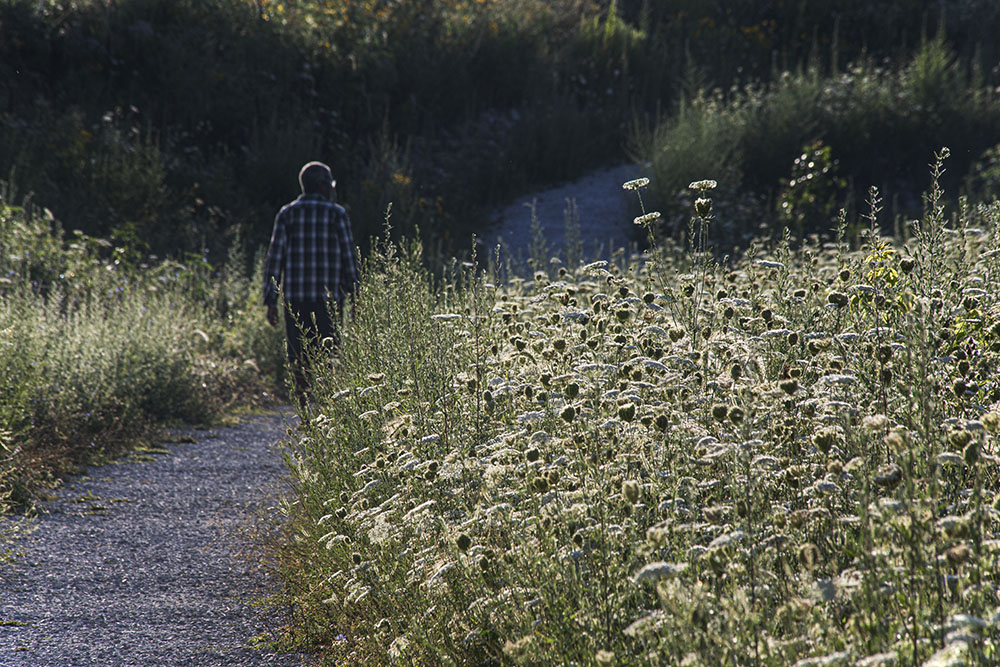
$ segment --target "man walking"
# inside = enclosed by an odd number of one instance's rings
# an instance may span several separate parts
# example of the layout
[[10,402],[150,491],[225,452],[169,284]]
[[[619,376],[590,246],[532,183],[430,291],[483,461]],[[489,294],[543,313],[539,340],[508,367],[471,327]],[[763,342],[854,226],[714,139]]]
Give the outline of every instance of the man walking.
[[335,184],[330,168],[322,162],[310,162],[300,169],[299,180],[302,193],[298,198],[282,207],[276,216],[265,265],[264,303],[267,307],[267,320],[273,326],[277,327],[279,290],[284,296],[287,353],[295,382],[297,399],[303,409],[309,382],[306,373],[310,350],[326,338],[337,339],[331,309],[340,317],[347,298],[352,297],[358,278],[350,221],[344,208],[334,203]]

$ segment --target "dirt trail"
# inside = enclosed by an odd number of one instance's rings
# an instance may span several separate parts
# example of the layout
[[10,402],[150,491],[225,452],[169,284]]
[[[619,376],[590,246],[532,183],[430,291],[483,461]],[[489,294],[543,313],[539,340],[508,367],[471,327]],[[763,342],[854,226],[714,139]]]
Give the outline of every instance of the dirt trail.
[[584,260],[605,258],[617,248],[630,246],[634,232],[633,219],[638,212],[638,204],[635,194],[622,189],[623,182],[647,175],[648,169],[638,164],[626,164],[595,171],[573,182],[521,197],[496,212],[493,218],[495,224],[483,234],[484,247],[491,253],[499,242],[503,247],[500,259],[513,260],[517,266],[530,256],[532,205],[546,240],[547,256],[565,258],[566,243],[565,234],[567,211],[573,201],[578,219]]
[[237,426],[203,431],[189,430],[177,433],[161,452],[89,469],[84,476],[71,480],[44,507],[34,529],[13,546],[24,555],[0,569],[0,666],[71,667],[78,665],[206,666],[301,665],[303,658],[249,648],[255,637],[269,638],[276,629],[276,620],[251,605],[265,593],[263,575],[237,554],[247,546],[238,534],[252,512],[274,492],[285,471],[275,443],[283,439],[293,415],[287,412],[245,418]]

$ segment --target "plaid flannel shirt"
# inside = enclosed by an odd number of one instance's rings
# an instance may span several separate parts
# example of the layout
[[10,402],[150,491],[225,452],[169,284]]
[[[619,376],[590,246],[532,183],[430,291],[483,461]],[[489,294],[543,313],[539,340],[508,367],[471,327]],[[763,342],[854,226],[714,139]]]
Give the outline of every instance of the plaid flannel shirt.
[[324,301],[330,295],[341,305],[345,296],[352,293],[358,280],[350,222],[345,210],[320,195],[303,195],[281,208],[276,217],[265,266],[264,303],[269,306],[278,304],[278,286],[283,290],[285,300],[294,303]]

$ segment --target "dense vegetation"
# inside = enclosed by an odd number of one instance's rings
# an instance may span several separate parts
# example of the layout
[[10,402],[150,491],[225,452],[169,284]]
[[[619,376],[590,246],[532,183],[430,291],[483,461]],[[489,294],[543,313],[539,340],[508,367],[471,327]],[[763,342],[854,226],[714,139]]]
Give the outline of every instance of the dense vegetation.
[[[411,235],[418,225],[430,251],[465,249],[489,206],[513,192],[575,175],[595,164],[626,159],[625,145],[637,156],[655,162],[656,187],[665,205],[689,179],[680,162],[749,197],[769,217],[803,147],[822,140],[858,199],[872,183],[908,210],[927,186],[924,167],[936,145],[951,145],[955,155],[950,173],[960,181],[997,139],[997,47],[1000,7],[982,1],[712,2],[625,0],[433,0],[423,1],[128,0],[110,3],[81,0],[12,0],[0,8],[0,175],[41,201],[72,228],[152,252],[210,250],[222,258],[236,229],[253,244],[265,243],[275,208],[294,196],[297,166],[317,157],[332,164],[362,242],[380,231],[386,205],[394,202],[394,228]],[[840,188],[837,204],[852,199]],[[755,230],[760,220],[742,220]]]
[[214,266],[203,257],[145,263],[121,246],[79,233],[67,236],[45,209],[0,206],[0,397],[0,510],[28,507],[40,491],[80,464],[105,460],[150,437],[155,427],[172,422],[204,423],[219,417],[227,410],[267,402],[269,395],[282,392],[282,342],[261,317],[259,282],[248,279],[237,251],[225,265]]
[[440,290],[420,263],[419,247],[382,246],[367,262],[356,319],[344,331],[342,351],[323,375],[315,412],[303,415],[302,437],[288,451],[296,494],[283,506],[290,523],[276,551],[296,617],[291,637],[322,649],[330,664],[927,665],[995,664],[1000,658],[1000,601],[995,574],[1000,560],[1000,319],[994,284],[1000,276],[1000,203],[966,207],[953,219],[945,215],[940,189],[930,191],[927,214],[896,242],[879,234],[881,201],[873,188],[861,248],[850,250],[844,224],[831,242],[762,238],[734,263],[715,262],[714,181],[697,182],[689,247],[664,246],[638,263],[596,261],[510,281],[456,265]]

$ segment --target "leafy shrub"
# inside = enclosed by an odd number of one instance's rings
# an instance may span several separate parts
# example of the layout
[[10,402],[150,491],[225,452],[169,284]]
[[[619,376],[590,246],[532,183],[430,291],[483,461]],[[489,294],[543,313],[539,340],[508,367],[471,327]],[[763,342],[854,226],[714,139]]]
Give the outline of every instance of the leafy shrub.
[[[824,77],[815,68],[784,75],[768,85],[749,85],[726,93],[700,94],[650,131],[637,132],[633,142],[639,155],[651,158],[658,204],[674,211],[676,195],[689,182],[716,173],[722,187],[773,197],[780,184],[792,181],[787,171],[803,145],[821,140],[837,157],[841,172],[857,183],[877,183],[896,208],[892,214],[917,215],[921,208],[919,193],[924,187],[926,175],[911,166],[925,163],[935,148],[933,142],[947,143],[964,156],[945,183],[955,187],[972,162],[969,156],[982,154],[1000,127],[1000,109],[993,94],[968,77],[947,47],[939,39],[927,41],[911,60],[894,71],[862,61],[835,75]],[[849,210],[860,210],[862,201],[845,201]],[[820,219],[812,231],[824,231],[828,221]],[[748,219],[742,224],[756,226],[760,220]]]
[[781,221],[790,229],[801,235],[803,230],[813,228],[832,227],[836,221],[841,202],[841,192],[846,186],[846,181],[837,177],[837,161],[833,159],[831,149],[820,141],[804,148],[802,153],[794,161],[790,179],[779,195],[778,208]]

